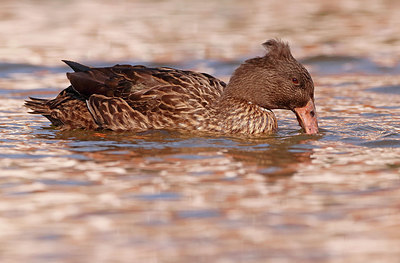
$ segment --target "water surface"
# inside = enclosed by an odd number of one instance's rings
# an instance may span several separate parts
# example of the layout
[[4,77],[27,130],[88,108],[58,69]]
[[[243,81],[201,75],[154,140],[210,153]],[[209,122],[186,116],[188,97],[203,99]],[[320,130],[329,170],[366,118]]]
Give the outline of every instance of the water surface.
[[[118,261],[126,261],[133,256],[147,262],[186,262],[194,260],[200,262],[218,259],[237,262],[262,262],[281,259],[302,262],[340,260],[357,262],[367,255],[384,255],[389,259],[398,258],[398,233],[400,189],[400,116],[398,88],[400,77],[394,74],[388,79],[380,70],[373,75],[339,71],[339,75],[331,76],[332,72],[318,71],[319,61],[314,59],[313,63],[317,105],[321,131],[317,136],[304,135],[300,130],[293,114],[285,111],[276,111],[280,127],[277,134],[255,138],[183,134],[165,131],[152,131],[141,133],[101,131],[60,131],[51,127],[45,118],[27,114],[22,105],[27,96],[54,97],[67,83],[59,68],[47,68],[45,72],[33,70],[25,65],[11,65],[2,67],[0,118],[0,190],[3,197],[0,203],[2,237],[0,241],[0,250],[6,258],[13,260],[28,260],[32,262],[90,260],[94,257],[114,259],[113,250],[119,250]],[[215,67],[216,76],[226,78],[226,68]],[[348,251],[347,246],[354,243],[357,249]],[[186,62],[195,68],[198,61]],[[212,67],[216,62],[211,61],[207,66]],[[11,69],[18,73],[9,73]]]
[[[351,262],[400,262],[400,78],[399,57],[399,1],[290,1],[188,1],[175,0],[157,1],[48,1],[4,1],[0,5],[0,193],[0,262],[174,262]],[[105,66],[120,63],[170,66],[207,72],[227,81],[232,71],[245,59],[263,54],[261,42],[277,36],[290,42],[294,55],[310,69],[316,88],[315,98],[321,131],[317,136],[303,135],[292,112],[276,111],[280,131],[273,135],[254,138],[153,131],[139,133],[100,131],[60,131],[51,127],[45,118],[28,114],[22,104],[27,97],[52,98],[69,84],[64,73],[70,70],[59,60],[69,59],[95,66]]]

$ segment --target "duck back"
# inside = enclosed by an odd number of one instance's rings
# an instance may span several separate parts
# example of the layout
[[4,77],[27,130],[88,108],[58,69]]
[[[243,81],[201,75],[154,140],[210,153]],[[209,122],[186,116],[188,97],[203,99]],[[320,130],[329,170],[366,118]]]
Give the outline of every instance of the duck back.
[[103,68],[92,68],[73,62],[67,62],[76,72],[66,74],[72,85],[64,90],[54,100],[40,100],[32,98],[26,102],[26,106],[33,109],[33,113],[43,114],[55,125],[63,129],[74,129],[78,128],[91,129],[131,130],[139,131],[150,129],[175,129],[192,130],[204,125],[212,120],[213,109],[218,102],[225,86],[224,82],[204,73],[166,68],[150,68],[143,66],[117,65]]

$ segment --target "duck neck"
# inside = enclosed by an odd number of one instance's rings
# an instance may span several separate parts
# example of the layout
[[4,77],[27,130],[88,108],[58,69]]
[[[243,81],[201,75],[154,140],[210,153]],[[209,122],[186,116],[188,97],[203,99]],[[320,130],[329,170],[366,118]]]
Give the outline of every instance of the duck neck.
[[237,68],[233,73],[229,81],[222,94],[222,98],[234,98],[241,99],[258,105],[257,100],[262,96],[261,91],[265,81],[262,79],[265,74],[262,72],[260,72],[260,68],[255,65],[259,64],[262,58],[254,58],[246,61]]

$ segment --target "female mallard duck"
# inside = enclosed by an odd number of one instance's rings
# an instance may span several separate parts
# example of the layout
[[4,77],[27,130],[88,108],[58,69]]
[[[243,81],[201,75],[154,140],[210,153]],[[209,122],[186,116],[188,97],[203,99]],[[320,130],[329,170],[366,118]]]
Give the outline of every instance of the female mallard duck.
[[143,131],[151,129],[166,129],[252,135],[269,133],[277,131],[277,122],[272,109],[291,109],[296,115],[300,125],[308,135],[318,133],[318,128],[314,98],[314,86],[310,74],[291,54],[288,44],[278,40],[269,40],[262,45],[269,51],[264,57],[257,57],[246,61],[236,69],[228,84],[207,74],[168,68],[149,68],[142,66],[118,65],[105,68],[92,68],[70,61],[65,61],[75,72],[66,74],[72,85],[65,89],[54,99],[49,100],[32,98],[24,103],[35,114],[41,114],[48,118],[52,124],[63,129],[101,129]]

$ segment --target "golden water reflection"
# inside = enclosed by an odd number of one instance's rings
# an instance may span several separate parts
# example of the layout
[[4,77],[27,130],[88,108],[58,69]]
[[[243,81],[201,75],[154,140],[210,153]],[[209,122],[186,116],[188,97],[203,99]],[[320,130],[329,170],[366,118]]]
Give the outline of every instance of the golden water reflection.
[[[160,131],[137,134],[108,132],[60,131],[49,128],[49,122],[43,118],[26,114],[22,104],[25,96],[37,92],[28,88],[23,92],[5,93],[0,105],[1,119],[0,191],[3,197],[0,202],[1,222],[0,250],[10,262],[51,260],[70,261],[107,260],[128,261],[133,258],[143,261],[179,262],[212,260],[263,262],[267,260],[293,259],[300,262],[319,261],[335,261],[360,262],[376,255],[394,263],[400,255],[393,248],[399,246],[400,155],[399,136],[400,97],[390,94],[371,92],[370,88],[392,85],[400,81],[400,75],[392,77],[349,75],[317,78],[318,91],[316,95],[322,135],[316,136],[302,135],[291,112],[277,111],[280,129],[276,135],[262,138],[238,138],[182,134]],[[1,80],[19,89],[26,79]],[[36,81],[37,85],[61,76],[49,74]],[[339,83],[340,89],[331,88]]]
[[[398,1],[272,1],[201,1],[194,3],[179,0],[157,1],[5,1],[0,4],[0,132],[0,262],[299,262],[400,262],[400,135],[399,56],[399,14]],[[107,65],[115,62],[138,61],[161,64],[180,63],[187,68],[208,72],[227,80],[229,71],[244,58],[264,53],[259,44],[271,37],[280,37],[291,42],[294,55],[306,62],[315,82],[317,110],[321,129],[320,136],[302,136],[292,112],[276,111],[280,129],[276,135],[262,138],[238,138],[180,134],[162,131],[137,134],[104,132],[64,132],[51,129],[46,118],[28,115],[22,105],[27,96],[53,97],[68,84],[59,59],[70,59]]]

